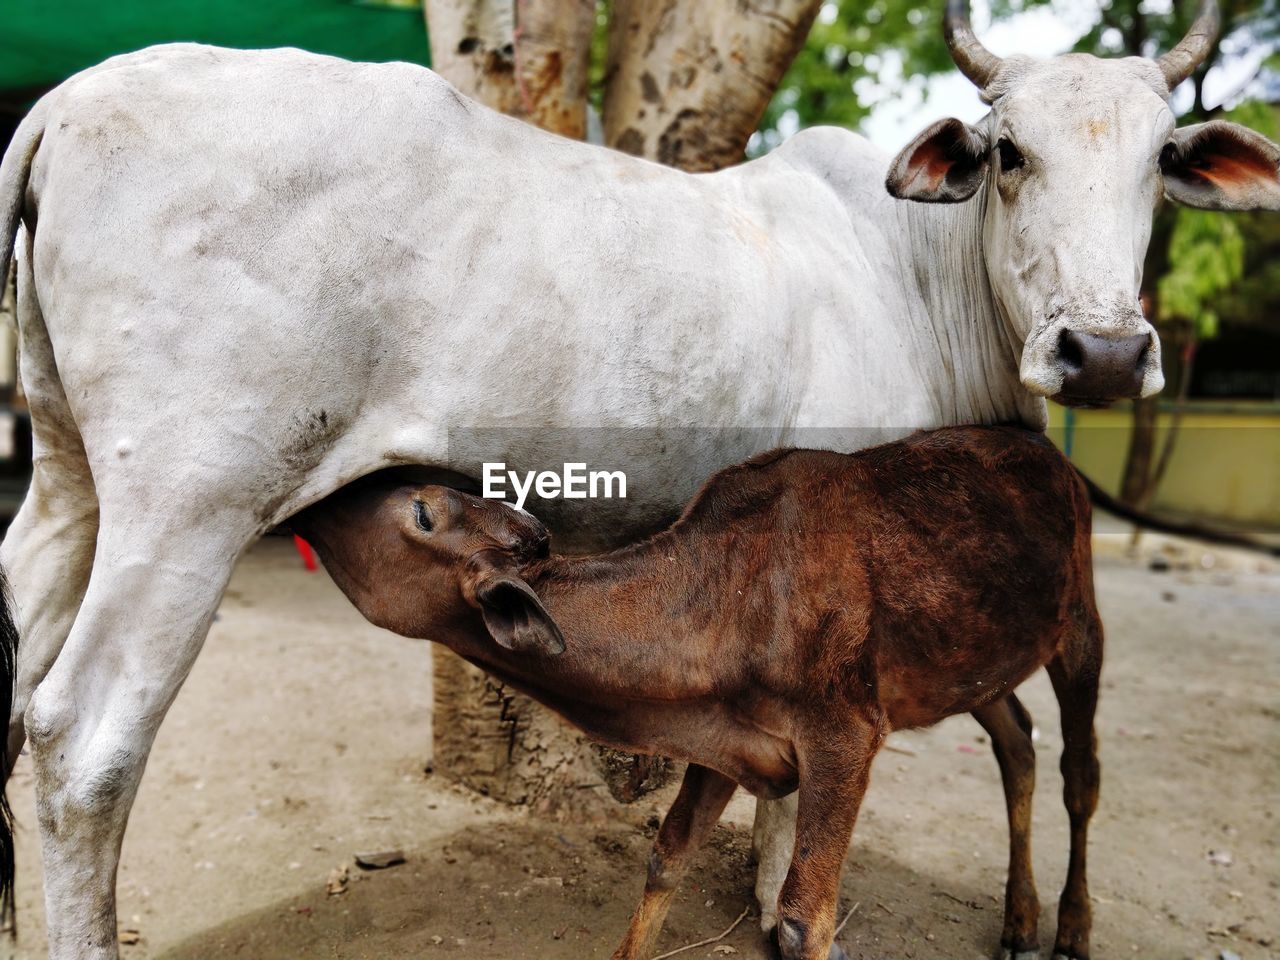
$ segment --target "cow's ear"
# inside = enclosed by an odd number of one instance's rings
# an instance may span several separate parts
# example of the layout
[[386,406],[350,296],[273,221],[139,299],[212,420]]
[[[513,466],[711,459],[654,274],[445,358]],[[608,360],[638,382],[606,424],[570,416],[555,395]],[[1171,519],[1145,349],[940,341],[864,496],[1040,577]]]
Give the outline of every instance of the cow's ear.
[[485,624],[491,636],[500,646],[512,651],[557,655],[565,651],[564,638],[558,626],[543,606],[537,594],[521,578],[508,574],[496,574],[482,578],[475,588],[475,596]]
[[901,151],[891,164],[886,180],[886,189],[893,197],[926,202],[959,202],[969,199],[982,184],[988,163],[987,139],[979,130],[955,118],[947,118],[929,126]]
[[1192,207],[1221,210],[1265,210],[1280,211],[1280,147],[1246,127],[1225,121],[1211,121],[1178,129],[1160,157],[1165,194],[1171,199]]

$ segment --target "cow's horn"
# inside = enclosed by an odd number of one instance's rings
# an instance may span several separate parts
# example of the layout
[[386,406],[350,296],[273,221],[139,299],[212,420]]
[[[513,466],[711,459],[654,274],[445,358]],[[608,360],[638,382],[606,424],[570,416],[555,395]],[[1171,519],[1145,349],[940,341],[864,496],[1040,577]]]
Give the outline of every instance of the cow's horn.
[[1221,26],[1217,0],[1200,0],[1195,20],[1185,36],[1174,48],[1159,58],[1157,62],[1170,91],[1191,75],[1208,56],[1218,35]]
[[944,34],[952,58],[959,70],[979,88],[985,88],[1003,61],[986,49],[976,37],[971,26],[967,0],[947,0],[944,18]]

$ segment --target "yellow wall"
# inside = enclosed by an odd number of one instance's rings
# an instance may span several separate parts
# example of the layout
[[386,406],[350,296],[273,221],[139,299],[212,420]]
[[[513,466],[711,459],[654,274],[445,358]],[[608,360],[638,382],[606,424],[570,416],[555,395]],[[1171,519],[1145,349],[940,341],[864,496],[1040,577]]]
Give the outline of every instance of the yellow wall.
[[[1280,529],[1280,407],[1275,404],[1197,403],[1184,414],[1170,465],[1153,504],[1154,508],[1226,520],[1267,529]],[[1127,404],[1112,409],[1076,411],[1071,454],[1075,463],[1103,487],[1114,492],[1119,485],[1129,441],[1132,415]],[[1064,448],[1066,410],[1050,403],[1050,438]],[[1164,404],[1159,415],[1156,457],[1163,443],[1170,414]]]

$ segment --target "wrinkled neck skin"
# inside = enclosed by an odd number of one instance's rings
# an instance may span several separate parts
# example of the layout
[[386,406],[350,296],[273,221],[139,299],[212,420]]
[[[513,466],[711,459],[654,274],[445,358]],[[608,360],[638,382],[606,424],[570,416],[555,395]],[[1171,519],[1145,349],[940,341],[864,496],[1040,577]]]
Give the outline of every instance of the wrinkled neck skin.
[[939,361],[946,369],[952,396],[940,398],[950,424],[1020,422],[1031,429],[1042,430],[1047,426],[1047,400],[1030,393],[1021,383],[1019,369],[1023,344],[994,297],[988,274],[984,237],[989,181],[970,200],[956,204],[897,201],[893,206],[906,239],[912,270],[903,272],[900,281],[913,287],[925,304],[928,324],[938,345]]

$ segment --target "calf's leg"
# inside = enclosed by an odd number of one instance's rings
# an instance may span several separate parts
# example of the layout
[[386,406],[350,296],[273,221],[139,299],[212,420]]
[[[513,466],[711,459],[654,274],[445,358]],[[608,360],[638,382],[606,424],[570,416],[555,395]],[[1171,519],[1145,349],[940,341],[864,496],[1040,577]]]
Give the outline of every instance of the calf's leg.
[[663,821],[651,853],[646,883],[642,899],[633,916],[625,939],[613,955],[613,960],[645,960],[652,954],[675,892],[693,855],[709,836],[736,788],[735,781],[717,772],[695,764],[688,764],[678,796]]
[[879,712],[869,709],[838,718],[824,717],[812,725],[798,751],[800,782],[795,845],[791,865],[778,901],[777,948],[782,960],[847,960],[844,952],[834,941],[839,881],[859,808],[868,783],[871,763],[887,731]]
[[1037,927],[1039,912],[1039,902],[1033,876],[1030,852],[1032,798],[1035,780],[1035,754],[1031,737],[1032,723],[1029,714],[1014,694],[1010,694],[1003,699],[973,711],[973,715],[990,736],[1001,774],[1006,801],[1010,836],[1009,861],[1001,950],[1003,960],[1034,960],[1039,956]]
[[1059,902],[1058,924],[1053,960],[1089,960],[1091,909],[1086,876],[1086,852],[1088,824],[1097,804],[1100,782],[1100,774],[1094,725],[1101,661],[1101,626],[1095,623],[1087,631],[1096,637],[1096,648],[1081,655],[1065,656],[1050,663],[1048,669],[1060,707],[1064,746],[1061,763],[1064,780],[1064,799],[1070,822],[1070,858],[1066,883]]

